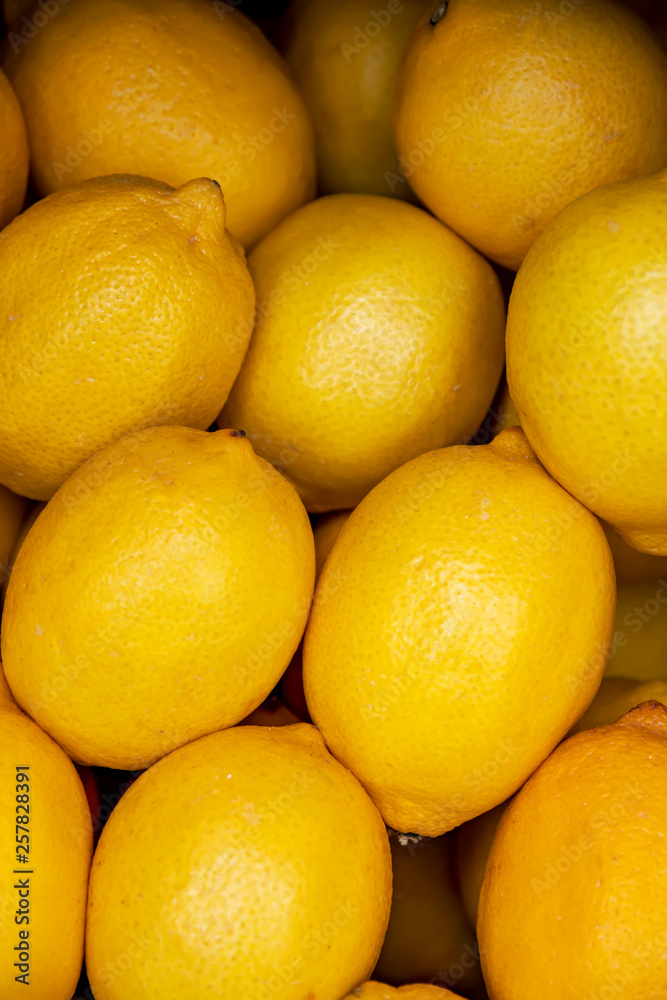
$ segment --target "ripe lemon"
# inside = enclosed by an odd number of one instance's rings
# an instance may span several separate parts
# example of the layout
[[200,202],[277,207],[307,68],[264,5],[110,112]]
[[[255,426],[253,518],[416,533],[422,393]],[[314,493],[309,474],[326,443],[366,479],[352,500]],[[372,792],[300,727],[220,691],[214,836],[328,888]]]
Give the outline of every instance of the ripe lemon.
[[23,107],[31,146],[33,175],[40,190],[45,194],[93,177],[117,173],[130,173],[155,178],[177,187],[196,177],[207,176],[221,184],[229,211],[229,229],[246,246],[252,245],[282,218],[314,195],[315,159],[312,129],[303,102],[282,58],[250,20],[228,3],[192,3],[187,0],[70,0],[27,43],[17,43],[5,66]]
[[2,645],[7,679],[19,704],[79,763],[137,770],[193,738],[238,723],[268,696],[288,664],[304,630],[314,583],[313,538],[307,515],[294,490],[235,431],[207,432],[164,426],[128,436],[94,456],[62,488],[38,518],[22,546],[9,582],[2,624]]
[[613,623],[615,587],[610,550],[598,521],[543,471],[519,428],[511,428],[485,447],[451,447],[420,456],[385,479],[354,511],[338,537],[321,574],[304,643],[304,681],[309,710],[333,754],[358,776],[392,828],[434,837],[497,805],[515,791],[555,746],[592,700],[604,670]]
[[20,212],[24,200],[28,178],[29,154],[28,143],[23,116],[18,100],[4,72],[0,68],[0,133],[3,139],[0,149],[0,230]]
[[406,176],[419,197],[430,210],[486,255],[516,271],[533,241],[557,212],[580,195],[611,181],[653,173],[667,165],[667,56],[648,27],[635,14],[611,0],[586,0],[562,14],[552,0],[460,0],[433,6],[421,16],[408,45],[397,84],[395,138]]
[[[198,740],[166,757],[140,777],[119,802],[102,834],[91,872],[85,961],[96,1000],[200,1000],[204,995],[226,1000],[253,998],[260,1000],[337,1000],[370,975],[387,925],[391,893],[391,864],[387,833],[377,811],[357,780],[329,755],[316,728],[303,724],[281,728],[239,727]],[[121,964],[117,959],[124,954],[136,960]]]
[[652,177],[610,185],[587,194],[563,210],[536,242],[516,279],[510,302],[507,332],[507,366],[509,387],[523,428],[542,463],[561,485],[607,522],[632,546],[655,555],[667,555],[667,493],[663,487],[667,470],[667,397],[655,389],[667,380],[667,338],[663,335],[667,314],[667,170]]
[[667,576],[667,556],[656,556],[637,550],[621,538],[610,525],[602,524],[612,552],[616,576],[618,583],[633,583],[650,580],[656,580],[663,576]]
[[648,702],[631,711],[616,723],[577,734],[558,747],[520,791],[503,816],[494,839],[482,890],[477,927],[485,981],[491,1000],[542,1000],[546,997],[579,999],[584,997],[663,998],[666,994],[667,931],[665,927],[664,874],[667,869],[667,708],[656,702]]
[[[0,590],[4,596],[17,555],[30,529],[45,506],[45,503],[35,503],[26,518],[19,522],[19,530],[13,535],[14,539],[8,555],[3,562],[2,580]],[[0,490],[0,505],[1,507],[3,493],[11,497],[17,497],[3,487]],[[27,506],[27,501],[23,498],[17,498],[23,505]],[[4,540],[8,541],[10,537],[6,535]],[[6,526],[8,522],[4,522]]]
[[225,229],[225,207],[219,187],[208,179],[193,180],[178,190],[141,178],[116,176],[89,181],[36,203],[0,234],[0,290],[5,303],[0,320],[0,481],[20,494],[45,500],[90,456],[125,433],[158,424],[183,424],[206,429],[214,420],[239,369],[252,329],[254,291],[241,248]]
[[367,0],[347,0],[333,5],[325,0],[293,0],[285,16],[282,28],[284,54],[299,84],[315,129],[319,182],[322,193],[356,192],[414,199],[410,187],[399,171],[399,160],[394,146],[391,113],[394,82],[407,41],[421,11],[433,5],[426,0],[414,0],[377,7]]
[[0,796],[0,831],[4,845],[0,897],[0,932],[6,955],[0,971],[0,994],[4,1000],[16,1000],[27,995],[34,1000],[69,1000],[73,996],[82,967],[87,886],[93,844],[91,815],[81,780],[68,757],[13,701],[0,666],[0,765],[3,775]]
[[625,677],[644,680],[667,679],[667,574],[659,580],[619,584],[617,590],[616,622],[609,660],[606,669],[606,676]]
[[394,836],[390,838],[393,874],[393,893],[391,914],[381,954],[374,972],[375,978],[401,984],[425,981],[468,991],[482,984],[474,931],[465,914],[458,889],[454,852],[454,839],[451,834],[436,838],[419,840]]
[[477,429],[494,395],[502,371],[505,312],[498,279],[488,263],[447,228],[420,209],[391,198],[348,194],[320,198],[283,221],[248,257],[256,288],[258,320],[246,358],[220,420],[222,425],[245,428],[257,452],[285,472],[312,513],[352,507],[387,474],[407,460],[434,447],[468,440]]
[[591,729],[616,722],[625,714],[645,702],[654,701],[667,706],[667,681],[663,680],[638,681],[632,678],[608,676],[603,678],[600,688],[589,708],[573,727],[573,733]]
[[374,981],[369,981],[349,995],[345,1000],[397,1000],[462,1000],[450,991],[431,984],[412,984],[397,988]]
[[456,832],[457,869],[462,900],[466,914],[473,927],[476,927],[478,903],[489,853],[496,829],[508,803],[501,804],[462,825]]

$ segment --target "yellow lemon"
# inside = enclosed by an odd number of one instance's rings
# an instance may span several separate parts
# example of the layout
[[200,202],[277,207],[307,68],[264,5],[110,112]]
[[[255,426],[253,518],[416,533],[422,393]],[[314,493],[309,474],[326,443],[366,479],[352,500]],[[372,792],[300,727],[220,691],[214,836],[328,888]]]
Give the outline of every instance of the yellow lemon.
[[503,364],[504,304],[497,277],[486,261],[443,225],[418,208],[390,198],[349,194],[321,198],[284,220],[250,255],[249,266],[256,285],[258,322],[244,363],[220,419],[221,425],[243,427],[258,453],[281,469],[298,490],[308,510],[318,512],[353,507],[382,478],[409,459],[432,448],[468,440],[480,424],[496,390]]
[[618,722],[578,733],[558,747],[521,789],[504,814],[493,841],[481,894],[477,927],[485,982],[491,1000],[544,1000],[545,996],[567,1000],[612,996],[645,1000],[667,996],[664,973],[667,949],[663,884],[667,867],[667,708],[656,702],[647,702],[622,717]]
[[304,681],[309,710],[334,755],[358,776],[393,829],[433,836],[451,829],[507,799],[543,760],[592,701],[604,669],[613,625],[615,590],[611,553],[598,521],[543,471],[518,427],[502,432],[489,446],[448,448],[422,455],[387,477],[353,512],[334,545],[320,577],[304,643]]
[[0,933],[7,956],[0,970],[0,994],[4,1000],[16,1000],[29,995],[33,1000],[69,1000],[73,996],[82,967],[87,886],[92,850],[92,823],[86,796],[78,774],[66,755],[13,701],[0,666],[0,764],[3,775],[0,796],[0,831],[4,845],[0,897]]
[[654,581],[619,584],[617,590],[616,622],[609,660],[606,669],[606,676],[633,678],[642,680],[667,679],[667,573],[664,578]]
[[121,172],[156,178],[177,187],[204,175],[222,185],[229,212],[229,229],[247,247],[315,193],[315,154],[311,123],[299,93],[283,60],[261,32],[233,3],[175,0],[58,0],[59,8],[53,17],[40,10],[42,24],[11,33],[5,66],[23,107],[31,146],[33,175],[40,190],[47,194],[90,178]]
[[18,702],[77,762],[136,770],[198,736],[238,723],[269,695],[289,662],[305,628],[314,582],[313,534],[305,511],[291,485],[254,453],[248,441],[233,430],[211,434],[186,428],[164,427],[133,434],[97,454],[70,479],[41,513],[21,548],[9,582],[2,624],[2,645],[7,679]]
[[39,201],[0,233],[0,288],[5,305],[0,318],[0,481],[17,492],[36,499],[47,499],[87,458],[125,433],[158,424],[184,424],[205,429],[213,422],[240,367],[250,335],[255,294],[242,249],[225,229],[225,207],[219,187],[208,179],[193,180],[178,190],[146,179],[117,176],[87,182]]
[[[3,562],[4,569],[2,574],[1,591],[4,596],[12,569],[19,551],[30,529],[45,506],[45,503],[34,503],[28,515],[19,525],[19,529],[14,535],[14,540],[8,555]],[[2,498],[4,493],[11,498],[17,496],[3,487],[0,490],[0,508],[3,502]],[[22,505],[29,506],[24,498],[17,498]],[[5,520],[3,524],[8,525],[9,520]]]
[[617,722],[625,714],[645,702],[654,701],[667,706],[667,681],[661,679],[646,681],[638,681],[632,678],[609,676],[603,678],[600,688],[589,708],[573,727],[572,732],[574,733]]
[[667,164],[667,56],[643,20],[612,0],[587,0],[573,4],[564,14],[552,0],[454,0],[443,4],[434,3],[421,16],[410,39],[398,77],[395,110],[395,139],[405,175],[419,197],[431,211],[487,256],[516,271],[538,234],[567,203],[603,184],[660,170]]
[[394,835],[390,839],[393,873],[393,894],[391,914],[383,947],[374,974],[376,978],[402,984],[425,981],[443,986],[452,986],[467,991],[480,985],[481,977],[474,931],[465,914],[458,889],[454,851],[454,839],[451,834],[431,839],[406,838]]
[[392,98],[395,79],[405,47],[418,16],[428,4],[426,0],[393,1],[380,7],[367,0],[346,0],[333,4],[323,0],[293,0],[286,13],[282,27],[284,54],[299,84],[315,130],[320,189],[324,193],[352,192],[415,198],[401,172],[392,134]]
[[510,301],[507,330],[507,367],[509,387],[523,428],[542,463],[561,485],[607,522],[632,546],[655,555],[667,555],[667,493],[663,487],[667,470],[667,396],[655,390],[667,380],[667,340],[663,331],[667,316],[667,170],[656,176],[609,185],[587,194],[563,210],[534,244],[517,277]]
[[[200,1000],[204,995],[224,1000],[269,996],[278,1000],[338,1000],[371,974],[388,921],[391,892],[391,859],[386,831],[378,812],[356,779],[329,755],[316,728],[303,724],[279,728],[239,727],[202,738],[174,752],[143,774],[122,798],[103,831],[92,867],[87,927],[86,965],[96,1000]],[[120,955],[135,959],[120,965]]]

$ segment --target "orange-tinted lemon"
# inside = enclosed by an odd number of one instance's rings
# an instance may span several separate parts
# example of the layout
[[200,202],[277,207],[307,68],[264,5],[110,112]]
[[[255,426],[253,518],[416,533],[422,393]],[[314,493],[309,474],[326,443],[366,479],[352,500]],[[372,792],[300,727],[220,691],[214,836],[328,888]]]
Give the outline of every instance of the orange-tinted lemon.
[[24,200],[28,178],[28,166],[29,156],[28,143],[23,116],[18,100],[4,72],[0,69],[0,133],[2,137],[0,148],[0,229],[13,219],[20,211]]
[[564,12],[551,0],[454,0],[447,4],[434,4],[421,17],[411,37],[398,79],[395,116],[395,138],[407,179],[427,207],[486,255],[515,271],[538,235],[559,210],[580,195],[603,184],[660,170],[667,164],[667,55],[642,19],[613,0],[568,1]]
[[573,998],[593,997],[662,998],[666,992],[664,971],[667,954],[663,884],[667,867],[667,707],[648,701],[614,723],[576,734],[555,750],[518,793],[501,819],[491,850],[481,894],[477,927],[485,981],[491,1000],[542,1000],[546,997]]
[[132,173],[179,186],[196,177],[208,176],[222,185],[228,207],[230,231],[248,247],[258,240],[279,220],[314,195],[315,161],[313,131],[304,104],[282,58],[259,30],[234,4],[180,0],[67,0],[52,17],[40,11],[43,23],[25,43],[16,42],[5,64],[22,105],[30,139],[33,175],[40,190],[46,194],[89,178],[116,173]]

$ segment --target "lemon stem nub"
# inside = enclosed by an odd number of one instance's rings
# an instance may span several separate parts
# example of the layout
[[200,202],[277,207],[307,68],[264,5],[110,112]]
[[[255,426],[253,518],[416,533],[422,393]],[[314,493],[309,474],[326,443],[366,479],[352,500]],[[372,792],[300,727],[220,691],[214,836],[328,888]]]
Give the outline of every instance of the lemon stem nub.
[[432,15],[430,19],[430,24],[434,26],[443,18],[446,13],[448,7],[448,3],[446,2],[439,5],[436,9]]

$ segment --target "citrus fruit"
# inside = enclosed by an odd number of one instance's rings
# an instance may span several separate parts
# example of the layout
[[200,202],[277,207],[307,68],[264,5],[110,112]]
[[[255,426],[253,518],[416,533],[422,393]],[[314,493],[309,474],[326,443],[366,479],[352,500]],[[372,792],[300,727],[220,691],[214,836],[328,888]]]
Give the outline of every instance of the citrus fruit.
[[484,977],[491,1000],[542,1000],[545,996],[576,1000],[585,997],[661,998],[667,996],[664,972],[667,950],[663,884],[667,861],[667,845],[664,834],[667,817],[667,709],[655,701],[638,706],[615,723],[576,734],[558,747],[518,793],[501,820],[491,850],[482,892],[477,926]]
[[5,487],[0,486],[0,567],[2,571],[2,581],[3,585],[8,577],[13,561],[11,557],[12,550],[20,533],[28,505],[26,499],[17,495]]
[[[378,954],[389,915],[391,888],[391,863],[387,834],[378,812],[356,779],[329,755],[316,728],[305,724],[279,728],[239,727],[202,738],[174,752],[144,773],[123,796],[102,833],[91,873],[87,928],[86,965],[96,1000],[198,1000],[204,995],[226,1000],[244,998],[337,1000],[370,974]],[[141,959],[122,966],[116,959],[125,953]],[[112,962],[119,971],[113,978],[107,974]]]
[[617,722],[625,714],[645,702],[654,701],[667,706],[667,681],[660,679],[645,681],[639,681],[632,678],[608,676],[603,678],[601,685],[592,703],[573,728],[574,733]]
[[509,387],[523,428],[543,465],[561,485],[607,522],[632,546],[654,555],[667,555],[667,494],[663,488],[667,469],[667,397],[654,389],[667,379],[667,341],[662,330],[667,316],[667,170],[655,176],[608,185],[586,195],[564,209],[534,244],[518,275],[510,299],[507,332],[507,367]]
[[653,173],[667,165],[667,56],[646,24],[634,13],[611,0],[569,3],[565,14],[550,0],[456,0],[447,4],[433,4],[420,18],[410,40],[398,78],[395,112],[395,139],[407,179],[426,206],[474,246],[499,263],[516,270],[539,233],[560,209],[582,194],[612,181]]
[[338,537],[320,577],[304,642],[304,684],[309,710],[333,754],[358,776],[393,829],[434,837],[494,807],[515,791],[555,746],[592,700],[605,667],[613,623],[615,589],[611,553],[598,521],[543,471],[519,428],[511,428],[485,447],[460,446],[438,450],[416,458],[387,477],[354,511]]
[[208,176],[222,185],[228,209],[230,231],[247,246],[253,244],[283,217],[314,195],[315,160],[312,130],[303,102],[282,58],[253,23],[231,5],[180,0],[70,0],[24,44],[18,43],[4,63],[23,107],[30,139],[33,175],[40,190],[45,194],[93,177],[126,172],[157,179],[177,187],[196,177]]
[[667,574],[659,580],[619,584],[617,590],[616,622],[609,660],[606,669],[606,675],[646,680],[657,679],[667,679]]
[[89,181],[36,203],[0,233],[0,288],[6,305],[0,317],[0,481],[20,494],[46,500],[89,456],[125,433],[158,424],[187,424],[204,429],[210,425],[224,402],[242,361],[251,331],[255,295],[242,250],[225,229],[225,207],[219,187],[208,179],[193,180],[178,190],[141,178],[118,176]]
[[3,839],[2,888],[0,895],[0,931],[7,955],[0,971],[0,995],[6,1000],[29,996],[35,1000],[69,1000],[74,994],[82,967],[87,886],[92,850],[92,824],[86,796],[78,774],[66,755],[13,701],[0,666],[0,763],[4,777],[0,799],[1,831]]
[[473,927],[476,926],[478,902],[489,853],[496,829],[507,803],[501,804],[462,825],[456,832],[457,869],[462,900],[466,914]]
[[137,770],[198,736],[238,723],[269,695],[289,662],[306,624],[314,580],[313,538],[306,513],[292,487],[253,451],[248,441],[236,431],[204,432],[186,428],[158,427],[130,435],[98,453],[71,477],[39,516],[21,548],[9,582],[2,624],[2,645],[7,679],[18,702],[77,762]]
[[319,577],[327,557],[341,530],[351,514],[351,510],[342,510],[323,515],[317,522],[313,529],[316,559],[316,577]]
[[29,154],[28,143],[23,116],[18,100],[4,72],[0,68],[0,130],[4,140],[0,149],[0,229],[13,219],[20,211],[24,200],[28,178]]
[[454,839],[452,834],[430,839],[390,837],[393,875],[393,894],[390,918],[382,950],[374,974],[375,978],[399,984],[427,982],[469,990],[480,985],[481,978],[474,931],[464,912],[458,889],[454,852]]
[[345,1000],[392,1000],[462,1000],[450,991],[431,984],[411,984],[397,988],[374,981],[369,981],[349,995]]
[[621,538],[615,530],[609,525],[603,524],[612,553],[617,580],[619,584],[640,582],[650,580],[656,580],[663,576],[667,576],[667,556],[656,556],[637,550]]
[[432,448],[466,440],[476,431],[493,397],[503,365],[504,306],[497,277],[488,263],[443,225],[418,208],[393,199],[366,195],[345,194],[326,197],[307,205],[282,222],[251,254],[248,262],[256,286],[258,319],[245,362],[220,418],[221,425],[244,428],[258,453],[281,469],[298,490],[308,510],[318,512],[352,507],[387,474],[409,459]]
[[414,199],[409,185],[399,171],[399,163],[393,140],[392,119],[392,97],[395,79],[406,44],[420,12],[430,5],[427,0],[412,0],[378,8],[367,0],[347,0],[332,5],[324,0],[292,0],[282,24],[283,51],[299,85],[315,129],[319,183],[322,193],[356,192]]

